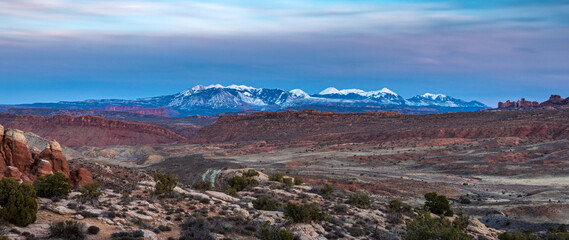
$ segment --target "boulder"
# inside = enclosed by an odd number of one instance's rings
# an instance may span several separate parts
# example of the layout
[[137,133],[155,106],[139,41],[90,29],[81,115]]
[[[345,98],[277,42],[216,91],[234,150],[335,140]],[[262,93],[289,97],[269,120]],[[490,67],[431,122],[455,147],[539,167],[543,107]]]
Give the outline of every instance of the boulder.
[[46,160],[40,160],[33,172],[38,176],[43,176],[49,174],[53,174],[53,168],[50,162]]
[[53,172],[61,172],[67,177],[71,176],[70,175],[69,165],[68,164],[65,156],[63,155],[61,147],[59,143],[55,141],[50,141],[47,145],[45,149],[40,153],[39,158],[47,160],[51,163]]
[[91,173],[85,168],[80,168],[78,169],[72,170],[70,173],[70,179],[73,184],[74,188],[80,188],[86,184],[94,182]]
[[239,201],[239,199],[226,194],[221,192],[211,191],[206,191],[205,193],[210,196],[214,198],[220,199],[221,200],[228,201],[232,202]]
[[76,211],[68,208],[64,206],[59,206],[55,207],[48,207],[46,208],[53,212],[62,215],[71,215],[76,213]]

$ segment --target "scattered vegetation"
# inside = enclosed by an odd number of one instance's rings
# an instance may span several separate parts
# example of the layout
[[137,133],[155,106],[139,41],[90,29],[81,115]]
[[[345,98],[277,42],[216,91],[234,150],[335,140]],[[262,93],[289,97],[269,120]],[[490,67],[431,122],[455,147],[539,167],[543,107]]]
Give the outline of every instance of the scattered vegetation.
[[282,174],[278,172],[276,173],[275,173],[269,176],[269,179],[270,181],[281,182],[283,181],[283,174]]
[[303,179],[300,177],[295,177],[294,180],[294,184],[296,185],[300,185],[304,183]]
[[236,193],[243,190],[249,186],[255,186],[259,185],[259,183],[256,179],[252,178],[257,175],[259,173],[253,170],[250,170],[244,173],[243,172],[243,176],[235,176],[229,180],[228,185],[229,183],[229,187],[235,189]]
[[418,214],[416,218],[408,222],[407,223],[407,231],[406,240],[436,240],[440,239],[457,240],[469,240],[472,238],[458,227],[445,218],[431,217],[430,212],[423,208]]
[[288,231],[283,227],[279,227],[266,223],[260,227],[260,231],[261,233],[262,239],[269,240],[292,240],[294,239],[294,235],[293,233]]
[[95,226],[91,226],[87,229],[87,233],[91,235],[96,235],[98,234],[100,230],[99,227]]
[[291,178],[283,178],[282,181],[283,179],[283,183],[286,187],[290,187],[289,188],[293,186],[293,179]]
[[71,191],[71,186],[68,184],[69,180],[62,172],[58,172],[54,174],[48,174],[44,176],[40,176],[34,183],[34,187],[36,191],[38,197],[49,198],[57,197],[58,198],[66,198]]
[[212,183],[211,181],[207,181],[202,180],[198,181],[193,184],[193,188],[200,191],[207,191],[212,190]]
[[62,222],[62,221],[51,224],[49,228],[50,238],[54,238],[68,240],[81,240],[86,239],[86,235],[84,229],[84,225],[80,223],[73,221],[70,220]]
[[500,240],[537,240],[538,238],[537,236],[528,232],[523,233],[519,231],[515,231],[513,232],[505,232],[499,235],[498,238]]
[[15,225],[24,227],[34,222],[35,223],[38,206],[35,199],[36,197],[36,191],[32,185],[24,183],[20,184],[18,180],[13,178],[4,178],[0,180],[0,216],[1,220]]
[[334,192],[334,188],[330,185],[329,184],[325,184],[324,186],[320,188],[320,194],[323,195],[327,196],[332,194]]
[[140,230],[133,230],[135,231],[124,232],[120,232],[112,233],[111,235],[111,239],[116,240],[128,240],[139,239],[143,239],[144,235],[144,232]]
[[81,195],[78,196],[79,200],[80,200],[84,203],[89,201],[93,203],[97,201],[99,196],[103,193],[100,190],[100,185],[98,181],[94,181],[93,183],[85,184],[81,190]]
[[264,197],[260,197],[255,200],[252,201],[253,207],[258,210],[275,211],[277,210],[280,205],[281,204],[277,202],[272,200],[268,197],[266,196],[262,196]]
[[359,208],[365,208],[369,207],[371,203],[370,198],[368,193],[364,191],[359,191],[350,195],[350,202],[354,205]]
[[402,213],[409,214],[413,212],[413,207],[410,205],[401,201],[402,200],[396,199],[392,199],[388,204],[388,211],[394,213]]
[[177,179],[174,175],[170,174],[165,174],[158,173],[154,174],[154,181],[156,182],[155,189],[154,193],[159,196],[159,195],[168,194],[172,193],[174,188],[177,186]]
[[318,204],[315,203],[303,205],[297,205],[293,203],[288,203],[284,208],[284,213],[285,217],[289,218],[292,222],[297,223],[309,223],[313,221],[321,221],[325,220],[326,216],[319,208]]
[[446,196],[442,195],[437,195],[437,193],[435,192],[429,192],[431,193],[426,193],[424,196],[426,200],[425,205],[428,209],[430,211],[435,214],[440,215],[451,216],[455,213],[450,209],[450,204]]

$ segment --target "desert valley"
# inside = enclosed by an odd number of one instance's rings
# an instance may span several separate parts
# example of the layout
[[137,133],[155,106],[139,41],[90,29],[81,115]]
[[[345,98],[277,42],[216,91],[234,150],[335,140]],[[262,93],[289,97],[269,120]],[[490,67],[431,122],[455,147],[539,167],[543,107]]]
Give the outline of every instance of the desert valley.
[[[90,109],[8,106],[0,116],[1,129],[0,166],[5,178],[14,178],[33,185],[44,196],[37,198],[37,218],[24,224],[7,221],[2,228],[2,234],[10,239],[340,239],[427,239],[427,231],[449,231],[446,239],[511,239],[506,234],[547,239],[565,239],[567,233],[559,232],[569,221],[569,174],[569,113],[567,100],[554,96],[543,104],[500,104],[500,108],[431,114],[435,106],[391,106],[392,109],[411,109],[420,115],[409,114],[404,111],[390,112],[367,106],[368,112],[345,113],[344,109],[362,109],[359,103],[325,103],[333,112],[306,110],[261,111],[250,109],[207,116],[194,115],[171,117],[164,108],[150,109],[144,106],[112,105]],[[45,195],[37,183],[58,172],[63,173],[73,191],[62,196]],[[446,197],[452,212],[437,212],[439,207],[431,204],[428,215],[423,212],[429,201],[426,194],[433,192]],[[441,221],[429,230],[423,228],[428,221]]]

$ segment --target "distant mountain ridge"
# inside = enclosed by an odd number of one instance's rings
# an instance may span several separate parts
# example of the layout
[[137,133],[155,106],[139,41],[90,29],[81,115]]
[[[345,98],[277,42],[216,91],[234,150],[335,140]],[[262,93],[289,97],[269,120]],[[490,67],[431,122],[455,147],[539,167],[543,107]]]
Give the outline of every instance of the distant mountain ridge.
[[[137,111],[143,114],[147,112],[158,115],[167,112],[170,116],[179,117],[191,115],[213,115],[228,112],[253,111],[272,111],[307,106],[324,106],[334,112],[334,106],[362,111],[378,111],[377,106],[389,106],[396,111],[398,107],[411,108],[417,108],[417,113],[421,113],[421,109],[428,108],[430,112],[473,111],[487,108],[487,106],[477,101],[466,101],[441,94],[432,94],[428,93],[407,99],[386,88],[375,91],[366,91],[358,89],[345,89],[341,90],[331,87],[316,94],[311,95],[300,89],[288,91],[280,89],[257,88],[241,85],[234,85],[224,86],[218,84],[206,86],[199,85],[175,94],[162,96],[129,100],[117,99],[88,100],[74,102],[40,103],[17,105],[6,105],[0,106],[0,111],[12,108],[41,108],[64,109],[102,110],[109,109],[113,111]],[[161,111],[154,111],[149,109],[166,109]]]

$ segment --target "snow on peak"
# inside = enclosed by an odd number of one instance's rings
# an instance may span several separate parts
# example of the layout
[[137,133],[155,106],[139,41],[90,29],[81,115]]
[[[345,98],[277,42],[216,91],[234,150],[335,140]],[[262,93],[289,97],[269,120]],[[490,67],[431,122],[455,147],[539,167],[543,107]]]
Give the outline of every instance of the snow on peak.
[[340,92],[339,90],[333,87],[328,87],[330,88],[327,88],[319,93],[320,95],[335,94],[339,94]]
[[434,100],[438,98],[445,98],[448,96],[441,94],[436,94],[426,93],[422,95],[421,96],[421,97],[426,98],[428,98]]
[[394,92],[387,88],[384,88],[379,91],[382,93],[384,93],[394,95],[398,95],[398,94]]
[[290,93],[290,94],[295,97],[302,98],[310,98],[310,95],[303,91],[304,90],[298,89],[294,89],[288,92]]
[[347,89],[339,90],[333,87],[330,87],[326,89],[319,93],[321,95],[338,94],[343,95],[353,94],[357,94],[361,95],[366,93],[365,91],[358,89]]
[[232,84],[234,85],[230,85],[225,88],[233,89],[241,91],[253,91],[258,89],[253,87],[242,85],[238,85]]

